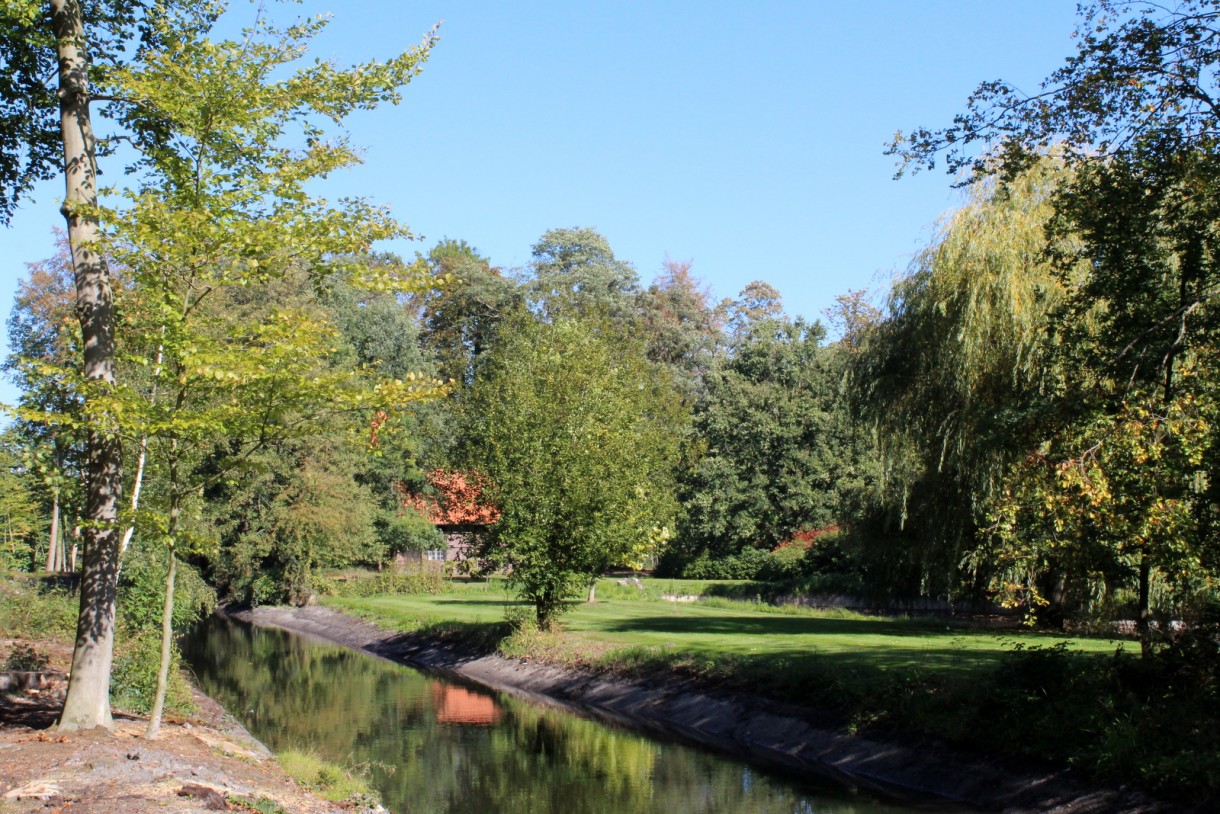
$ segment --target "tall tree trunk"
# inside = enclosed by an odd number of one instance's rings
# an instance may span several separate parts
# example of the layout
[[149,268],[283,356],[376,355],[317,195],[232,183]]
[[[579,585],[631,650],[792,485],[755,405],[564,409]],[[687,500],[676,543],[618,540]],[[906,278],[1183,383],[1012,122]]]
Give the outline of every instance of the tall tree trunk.
[[[76,306],[84,352],[85,379],[103,386],[114,385],[114,332],[111,288],[106,266],[96,247],[99,230],[94,208],[97,202],[95,140],[90,118],[84,31],[80,0],[48,0],[58,52],[60,105],[66,192],[62,211],[66,219],[76,286]],[[108,699],[113,655],[118,559],[117,510],[121,494],[121,446],[116,434],[94,424],[88,434],[85,476],[84,563],[80,592],[80,608],[70,679],[59,723],[60,731],[113,726]]]
[[173,455],[178,448],[175,440],[171,445],[171,456],[168,473],[171,493],[167,532],[169,560],[164,588],[160,660],[154,701],[145,733],[145,739],[156,739],[159,732],[168,686],[169,671],[172,661],[173,631],[172,627],[176,570],[176,531],[180,514],[179,472],[177,459]]
[[158,737],[168,686],[169,671],[172,661],[173,628],[172,624],[176,570],[176,547],[171,539],[168,551],[169,560],[164,589],[162,624],[161,629],[161,648],[155,698],[148,724],[143,737],[150,740]]
[[56,571],[62,573],[68,573],[74,570],[69,568],[68,550],[67,543],[67,532],[65,531],[66,519],[61,511],[61,520],[58,533],[57,552],[57,562]]
[[1137,628],[1141,645],[1141,655],[1146,658],[1150,656],[1152,651],[1151,642],[1150,582],[1151,570],[1151,559],[1146,549],[1141,554],[1138,578],[1138,609]]
[[[119,547],[120,568],[124,556],[133,536],[135,528],[135,515],[138,510],[147,455],[148,443],[148,436],[144,434],[139,441],[135,475],[133,481],[130,509],[132,518],[124,532]],[[164,357],[164,346],[160,345],[157,350],[153,374],[153,382],[149,401],[150,405],[157,405],[157,379],[160,375]],[[165,330],[164,325],[161,332],[164,337]]]
[[595,594],[596,590],[597,580],[595,576],[591,581],[588,587],[587,600],[588,605],[596,602]]
[[58,542],[60,515],[58,491],[54,490],[52,497],[52,513],[48,544],[48,549],[45,570],[50,573],[57,571],[58,559]]

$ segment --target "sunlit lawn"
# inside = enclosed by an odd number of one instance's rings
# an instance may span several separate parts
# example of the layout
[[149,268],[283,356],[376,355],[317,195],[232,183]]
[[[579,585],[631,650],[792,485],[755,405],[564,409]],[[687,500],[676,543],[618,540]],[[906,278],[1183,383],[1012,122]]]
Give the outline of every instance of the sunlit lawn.
[[[605,598],[592,605],[576,602],[560,619],[569,643],[589,642],[590,652],[629,648],[639,657],[685,654],[696,659],[722,660],[726,656],[742,664],[802,672],[816,665],[819,672],[829,669],[864,678],[896,670],[916,669],[929,673],[954,673],[986,667],[1019,644],[1027,648],[1053,645],[1065,638],[1029,632],[983,630],[926,619],[890,619],[840,612],[758,610],[751,603],[718,601],[682,604],[657,598]],[[506,608],[516,603],[495,585],[457,585],[452,593],[433,596],[410,595],[328,600],[332,605],[361,613],[387,626],[406,630],[433,623],[495,624],[504,620]],[[1068,647],[1083,652],[1112,653],[1119,643],[1099,639],[1071,638]],[[624,594],[610,583],[601,593]],[[642,597],[660,593],[651,587]]]

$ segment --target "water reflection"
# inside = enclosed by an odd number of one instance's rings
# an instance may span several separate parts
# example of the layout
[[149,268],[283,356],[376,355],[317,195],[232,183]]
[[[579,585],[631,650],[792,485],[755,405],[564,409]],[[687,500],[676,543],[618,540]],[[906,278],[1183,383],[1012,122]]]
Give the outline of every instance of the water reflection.
[[410,669],[278,631],[255,628],[217,619],[185,644],[186,656],[205,691],[218,700],[273,750],[304,746],[335,762],[369,765],[387,808],[395,814],[438,814],[442,812],[490,814],[607,814],[895,814],[909,809],[867,801],[848,792],[801,786],[702,751],[647,739],[568,714],[438,680]]

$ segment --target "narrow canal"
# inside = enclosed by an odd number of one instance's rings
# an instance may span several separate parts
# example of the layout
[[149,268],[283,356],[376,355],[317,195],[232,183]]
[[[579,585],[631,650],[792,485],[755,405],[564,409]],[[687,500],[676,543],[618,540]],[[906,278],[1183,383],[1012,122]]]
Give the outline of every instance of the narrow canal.
[[272,750],[303,747],[334,763],[364,766],[392,814],[688,814],[895,814],[917,810],[874,801],[852,790],[799,782],[697,749],[647,738],[574,715],[452,683],[359,653],[278,631],[215,618],[184,644],[184,652],[204,691],[217,700]]

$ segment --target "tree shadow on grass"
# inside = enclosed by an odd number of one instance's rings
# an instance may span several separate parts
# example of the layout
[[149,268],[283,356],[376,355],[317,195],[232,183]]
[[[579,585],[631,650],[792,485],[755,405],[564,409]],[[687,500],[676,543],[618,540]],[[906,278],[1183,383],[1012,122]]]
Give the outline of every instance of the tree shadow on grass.
[[902,621],[888,622],[884,620],[752,614],[736,616],[732,615],[691,614],[642,616],[617,622],[603,629],[613,632],[671,633],[675,635],[710,634],[752,636],[763,635],[805,635],[920,638],[938,639],[972,634],[959,629],[941,630],[929,625],[917,625]]

